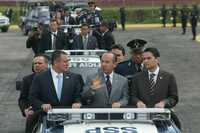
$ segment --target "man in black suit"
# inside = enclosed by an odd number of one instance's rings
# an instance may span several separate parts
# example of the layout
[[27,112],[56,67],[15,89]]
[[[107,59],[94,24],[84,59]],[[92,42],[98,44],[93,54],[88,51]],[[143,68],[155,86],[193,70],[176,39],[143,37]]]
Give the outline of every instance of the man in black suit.
[[66,38],[64,33],[63,32],[58,30],[58,21],[57,23],[56,19],[52,19],[50,23],[50,31],[47,31],[42,34],[42,36],[40,40],[41,40],[38,47],[39,47],[39,53],[44,53],[46,49],[47,50],[55,50],[68,49],[69,45],[67,43],[67,38]]
[[68,8],[65,8],[63,11],[61,19],[63,25],[75,25],[76,23],[75,19],[70,15],[70,12]]
[[69,107],[76,108],[80,108],[81,104],[80,98],[80,94],[82,89],[82,82],[80,82],[80,77],[75,74],[68,71],[69,62],[69,58],[65,52],[61,51],[54,51],[52,55],[52,67],[48,70],[34,77],[33,84],[32,84],[30,92],[30,100],[32,103],[34,110],[38,110],[42,109],[44,112],[48,112],[50,109],[58,107],[65,107],[65,108]]
[[[131,104],[129,105],[135,106],[139,108],[147,108],[145,107],[152,108],[171,108],[175,106],[178,102],[178,91],[176,81],[174,75],[161,69],[160,68],[159,63],[160,65],[159,59],[160,55],[159,51],[155,48],[150,47],[152,48],[146,48],[143,53],[143,62],[147,69],[148,70],[139,73],[134,76],[132,80],[131,93]],[[180,123],[178,122],[179,124],[176,123],[178,121],[175,121],[175,122],[179,128],[180,128]],[[172,112],[172,120],[174,116]]]
[[95,37],[89,34],[90,30],[90,26],[87,24],[85,23],[81,25],[81,32],[80,34],[75,36],[73,40],[74,40],[72,47],[72,49],[94,49],[98,48],[98,46],[97,41]]
[[99,46],[100,49],[110,50],[112,45],[116,44],[115,43],[115,41],[114,36],[113,36],[111,31],[109,31],[109,27],[107,22],[102,22],[100,25],[101,39]]
[[30,87],[32,83],[33,79],[37,73],[39,73],[47,69],[48,65],[48,61],[47,57],[41,54],[39,54],[35,56],[33,60],[33,71],[35,72],[29,75],[24,77],[22,84],[23,82],[22,88],[19,99],[18,98],[18,103],[23,116],[26,117],[26,126],[25,133],[31,133],[32,130],[37,121],[37,113],[34,112],[31,105],[29,99],[28,101]]

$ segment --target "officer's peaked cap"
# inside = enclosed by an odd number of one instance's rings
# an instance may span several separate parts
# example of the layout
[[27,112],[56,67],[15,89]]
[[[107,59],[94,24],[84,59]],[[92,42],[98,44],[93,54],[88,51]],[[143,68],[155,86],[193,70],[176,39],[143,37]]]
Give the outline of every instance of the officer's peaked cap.
[[135,40],[131,40],[131,41],[127,43],[127,47],[132,48],[130,49],[134,52],[142,52],[144,49],[144,47],[147,43],[148,42],[142,39],[133,39]]

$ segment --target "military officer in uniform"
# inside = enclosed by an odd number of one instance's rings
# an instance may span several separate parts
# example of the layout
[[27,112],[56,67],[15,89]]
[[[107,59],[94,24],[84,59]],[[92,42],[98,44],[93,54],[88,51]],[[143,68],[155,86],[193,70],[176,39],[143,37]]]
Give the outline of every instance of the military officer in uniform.
[[173,4],[173,6],[171,10],[171,12],[172,20],[171,18],[173,25],[173,27],[177,27],[176,26],[177,17],[176,19],[177,15],[177,9],[175,4]]
[[123,76],[128,77],[133,75],[138,72],[142,71],[143,67],[142,62],[142,54],[144,47],[147,42],[144,40],[139,39],[135,39],[131,41],[127,44],[128,48],[129,46],[131,50],[131,58],[129,60],[119,63],[115,69],[115,72],[122,75]]
[[191,28],[193,36],[193,38],[191,39],[196,40],[196,29],[198,21],[199,13],[197,6],[198,5],[193,5],[193,8],[191,12],[190,17]]
[[184,5],[182,9],[181,10],[181,18],[182,32],[183,30],[182,34],[184,35],[186,32],[187,23],[188,19],[188,10],[187,5]]
[[165,4],[164,3],[160,11],[162,23],[164,28],[165,26],[166,28],[166,24],[167,10]]
[[102,20],[102,17],[99,11],[95,9],[96,7],[95,2],[94,1],[90,1],[89,0],[88,5],[90,9],[88,12],[87,17],[88,23],[91,25],[99,26]]

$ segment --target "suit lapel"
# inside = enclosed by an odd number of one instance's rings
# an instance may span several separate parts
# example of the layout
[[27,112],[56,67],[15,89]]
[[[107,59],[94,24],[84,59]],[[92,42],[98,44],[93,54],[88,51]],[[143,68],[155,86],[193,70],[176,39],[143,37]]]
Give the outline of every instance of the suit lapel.
[[159,70],[159,71],[156,82],[155,87],[155,89],[160,88],[162,87],[160,87],[161,83],[161,82],[164,76],[164,72],[163,74],[162,70]]
[[69,80],[71,77],[72,76],[68,73],[63,73],[63,83],[62,88],[61,97],[60,101],[62,101],[62,99],[67,92],[66,86],[69,86],[70,84],[70,80]]
[[106,87],[103,87],[104,91],[106,97],[109,98],[108,91],[107,90],[106,81],[104,75],[104,74],[100,69],[98,72],[101,77],[102,77],[101,81],[102,83],[100,84],[102,84]]
[[113,73],[112,87],[110,97],[110,101],[112,99],[113,95],[117,93],[118,92],[116,92],[119,84],[118,83],[118,79],[115,73]]
[[54,99],[55,97],[58,103],[59,101],[59,99],[58,99],[55,87],[52,76],[50,69],[49,72],[49,76],[47,76],[47,82],[50,82],[46,84],[48,85],[49,83],[50,87],[48,88],[52,89],[49,91],[51,92],[50,95],[51,93]]

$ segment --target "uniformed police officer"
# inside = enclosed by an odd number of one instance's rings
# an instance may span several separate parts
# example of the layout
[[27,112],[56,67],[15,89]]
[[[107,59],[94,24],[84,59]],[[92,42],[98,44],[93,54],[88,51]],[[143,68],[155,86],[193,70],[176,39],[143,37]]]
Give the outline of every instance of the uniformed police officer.
[[176,19],[177,15],[177,9],[175,4],[173,4],[173,6],[171,10],[171,14],[172,18],[173,27],[176,27],[176,23],[177,17]]
[[193,38],[191,39],[196,40],[196,29],[199,15],[199,11],[198,10],[197,5],[193,5],[193,8],[191,12],[190,17],[191,28],[193,36]]
[[164,28],[165,26],[166,28],[166,24],[167,10],[165,4],[163,4],[161,9],[160,12],[162,23]]
[[126,16],[126,12],[125,7],[121,7],[119,10],[120,16],[120,20],[123,32],[125,30]]
[[147,42],[144,40],[139,39],[135,39],[131,41],[127,44],[128,48],[129,46],[131,50],[131,58],[126,61],[119,63],[116,68],[115,71],[117,73],[128,78],[130,78],[135,74],[138,72],[141,72],[143,69],[144,68],[142,62],[143,61],[142,58],[142,54],[144,47]]
[[99,26],[102,20],[102,17],[99,11],[95,9],[96,7],[95,2],[93,1],[89,1],[88,4],[89,8],[90,8],[88,12],[87,17],[88,22],[90,25],[94,25]]
[[187,5],[184,5],[182,9],[181,10],[181,18],[182,32],[183,36],[186,32],[187,23],[188,19],[188,10]]

